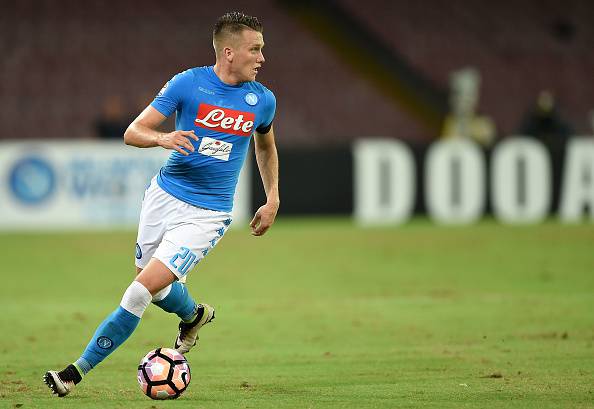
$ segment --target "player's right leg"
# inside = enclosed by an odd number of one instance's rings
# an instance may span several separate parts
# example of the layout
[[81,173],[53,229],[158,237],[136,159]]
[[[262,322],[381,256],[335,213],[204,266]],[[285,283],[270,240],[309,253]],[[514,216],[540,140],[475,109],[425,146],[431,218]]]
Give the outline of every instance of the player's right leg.
[[157,259],[152,259],[143,271],[139,274],[126,291],[118,308],[103,321],[96,330],[90,341],[79,359],[61,371],[49,371],[43,376],[44,381],[53,393],[61,397],[68,395],[81,380],[84,375],[101,362],[127,340],[137,326],[144,312],[152,300],[153,295],[172,283],[177,278],[167,267]]

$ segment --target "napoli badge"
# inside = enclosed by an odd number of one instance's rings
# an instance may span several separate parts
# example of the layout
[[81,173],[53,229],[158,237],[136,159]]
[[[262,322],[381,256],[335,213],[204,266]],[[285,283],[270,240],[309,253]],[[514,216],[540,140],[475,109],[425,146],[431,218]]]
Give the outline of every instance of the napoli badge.
[[251,92],[245,95],[245,101],[248,105],[252,106],[254,106],[258,103],[258,99],[257,95]]

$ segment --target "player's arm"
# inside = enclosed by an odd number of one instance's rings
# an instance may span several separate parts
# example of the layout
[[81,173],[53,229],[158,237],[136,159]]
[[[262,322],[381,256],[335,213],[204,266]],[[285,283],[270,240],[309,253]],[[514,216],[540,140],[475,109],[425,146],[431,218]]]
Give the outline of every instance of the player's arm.
[[193,130],[188,131],[180,130],[164,133],[157,130],[167,117],[150,105],[140,113],[140,114],[129,126],[124,134],[124,142],[128,145],[145,148],[160,146],[166,149],[172,149],[184,155],[189,155],[189,152],[193,152],[194,148],[189,138],[196,140],[200,139],[195,135]]
[[272,126],[267,134],[256,133],[254,137],[256,158],[259,170],[267,198],[267,202],[257,210],[250,224],[253,235],[260,236],[264,234],[274,222],[280,203],[278,184],[278,157],[274,137],[274,132]]

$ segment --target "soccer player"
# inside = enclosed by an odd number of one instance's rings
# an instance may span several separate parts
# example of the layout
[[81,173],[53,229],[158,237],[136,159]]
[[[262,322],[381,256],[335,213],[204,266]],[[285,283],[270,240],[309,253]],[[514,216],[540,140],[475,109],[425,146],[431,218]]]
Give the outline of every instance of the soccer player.
[[[174,151],[146,190],[141,210],[136,249],[137,276],[125,292],[118,308],[100,324],[80,358],[61,371],[48,371],[43,379],[53,393],[61,397],[68,395],[87,373],[109,355],[129,337],[137,326],[145,310],[151,302],[166,311],[177,315],[181,320],[174,347],[184,355],[196,344],[200,328],[215,318],[215,309],[204,303],[196,303],[184,285],[186,275],[202,260],[224,234],[230,225],[235,187],[253,134],[257,162],[268,201],[257,210],[250,224],[252,235],[264,235],[275,219],[279,205],[278,178],[278,160],[272,124],[276,106],[274,94],[254,79],[264,62],[262,26],[256,18],[232,11],[219,18],[214,27],[213,41],[216,57],[215,65],[189,69],[176,75],[166,84],[153,101],[130,125],[124,135],[125,144],[143,148],[160,146]],[[176,112],[176,132],[160,133],[157,128],[172,112]]]

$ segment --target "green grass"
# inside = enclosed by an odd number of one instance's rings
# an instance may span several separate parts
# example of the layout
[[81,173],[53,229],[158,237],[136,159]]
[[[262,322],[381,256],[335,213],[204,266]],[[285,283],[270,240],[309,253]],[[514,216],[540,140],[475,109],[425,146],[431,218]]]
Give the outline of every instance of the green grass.
[[421,220],[398,228],[357,229],[349,220],[317,219],[281,219],[266,236],[254,239],[244,229],[232,230],[189,278],[189,288],[196,298],[217,306],[217,321],[203,330],[200,349],[187,354],[194,374],[188,391],[177,401],[151,401],[140,393],[135,379],[137,362],[149,349],[172,344],[178,320],[151,305],[134,335],[65,399],[52,398],[40,378],[48,368],[58,369],[77,358],[100,321],[119,304],[122,293],[133,277],[134,232],[92,233],[1,234],[2,259],[0,367],[0,407],[133,408],[594,408],[594,227],[590,225],[564,226],[551,221],[539,226],[509,227],[486,221],[472,227],[437,227]]

